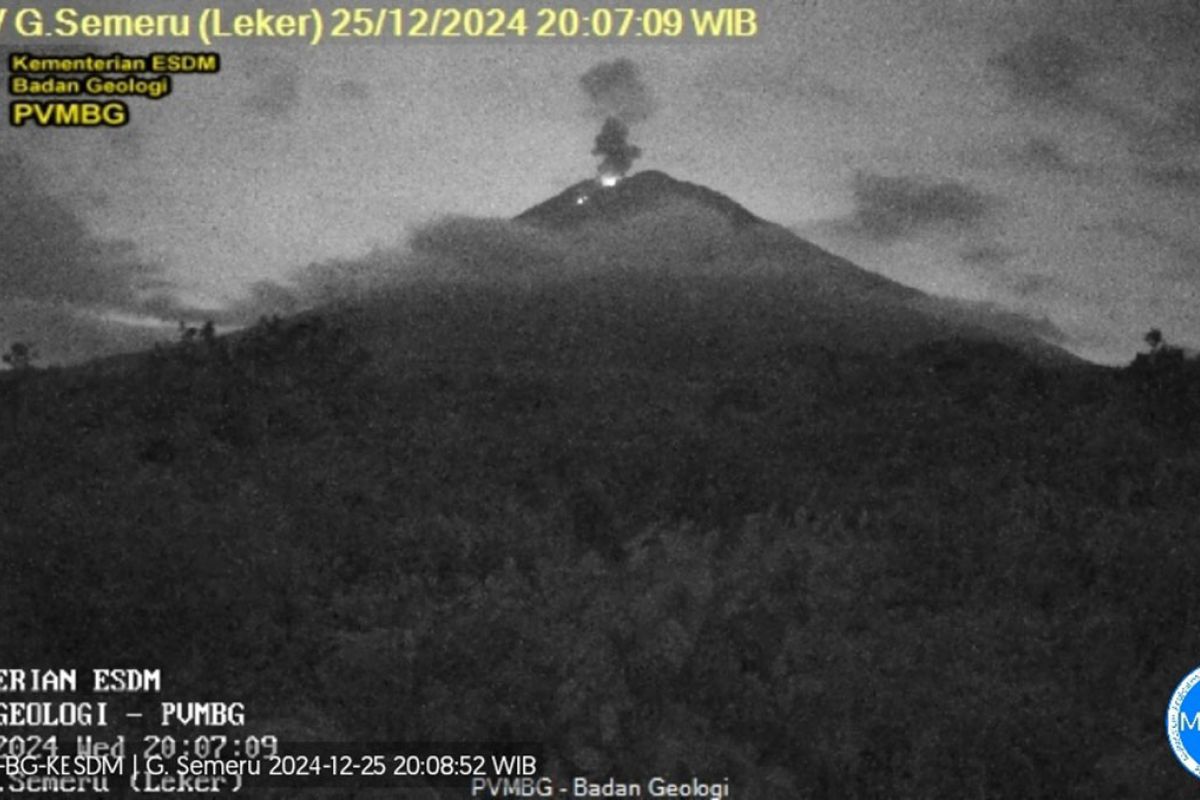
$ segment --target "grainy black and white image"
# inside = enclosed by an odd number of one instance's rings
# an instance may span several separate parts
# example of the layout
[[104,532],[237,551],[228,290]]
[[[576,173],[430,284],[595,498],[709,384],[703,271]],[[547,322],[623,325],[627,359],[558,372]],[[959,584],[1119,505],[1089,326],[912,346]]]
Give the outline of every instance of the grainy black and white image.
[[[1183,798],[1200,787],[1180,749],[1200,735],[1200,705],[1167,708],[1200,656],[1200,314],[1200,5],[1194,0],[814,0],[662,1],[438,0],[355,7],[352,1],[0,2],[4,105],[0,142],[0,791],[64,796],[235,794],[232,773],[285,747],[321,750],[306,781],[246,782],[237,793],[259,798],[671,797],[746,800],[910,798]],[[414,772],[454,771],[454,785],[374,783],[368,743],[427,753]],[[53,771],[54,749],[120,759],[103,779]]]

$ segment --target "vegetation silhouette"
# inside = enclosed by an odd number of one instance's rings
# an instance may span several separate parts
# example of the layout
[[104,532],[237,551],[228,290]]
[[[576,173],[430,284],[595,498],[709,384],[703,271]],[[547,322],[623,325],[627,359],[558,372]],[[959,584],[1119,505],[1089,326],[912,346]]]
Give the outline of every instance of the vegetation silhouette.
[[32,345],[28,343],[19,341],[11,344],[9,349],[0,359],[14,371],[21,371],[33,369],[33,363],[36,359],[36,355]]

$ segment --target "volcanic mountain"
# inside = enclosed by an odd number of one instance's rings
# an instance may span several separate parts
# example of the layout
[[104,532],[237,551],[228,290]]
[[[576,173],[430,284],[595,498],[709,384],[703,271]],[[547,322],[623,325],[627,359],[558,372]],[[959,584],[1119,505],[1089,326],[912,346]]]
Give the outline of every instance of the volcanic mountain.
[[998,310],[990,306],[930,296],[855,265],[758,216],[725,195],[704,186],[678,180],[660,171],[643,171],[610,186],[594,180],[584,180],[514,217],[516,222],[560,237],[571,251],[588,254],[582,261],[602,264],[600,272],[617,272],[626,282],[642,283],[652,276],[669,276],[695,306],[699,297],[713,304],[694,321],[702,328],[712,315],[741,313],[747,318],[774,319],[776,332],[788,331],[813,344],[890,352],[927,341],[957,336],[1003,341],[1039,358],[1075,360],[1050,342],[1062,340],[1051,324]]
[[609,187],[596,180],[585,180],[575,184],[557,195],[527,210],[516,217],[517,221],[554,228],[568,228],[600,219],[612,221],[657,208],[669,202],[686,201],[714,211],[726,217],[734,226],[761,224],[765,222],[731,199],[707,187],[678,180],[660,171],[651,170],[638,173]]
[[1200,517],[1200,379],[1178,361],[1149,357],[1138,371],[1035,363],[1038,341],[1024,322],[927,296],[856,267],[706,189],[645,172],[609,188],[585,182],[511,220],[446,220],[421,229],[408,249],[341,266],[343,286],[369,268],[404,276],[291,319],[269,319],[229,337],[201,330],[114,369],[23,369],[0,373],[0,647],[9,664],[153,664],[182,697],[230,697],[260,711],[253,728],[293,742],[536,742],[540,775],[707,776],[734,798],[1194,797],[1190,776],[1170,769],[1147,722],[1200,650],[1198,569],[1195,520]]

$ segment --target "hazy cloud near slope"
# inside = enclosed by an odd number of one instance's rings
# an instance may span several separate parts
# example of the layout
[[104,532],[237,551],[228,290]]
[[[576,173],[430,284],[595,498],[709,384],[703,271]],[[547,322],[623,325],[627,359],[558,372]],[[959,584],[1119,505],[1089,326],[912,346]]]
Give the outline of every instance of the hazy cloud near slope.
[[4,243],[0,266],[0,290],[4,299],[132,309],[138,305],[138,289],[159,280],[157,270],[142,261],[131,242],[106,239],[96,236],[68,200],[54,196],[43,189],[33,166],[20,153],[0,151],[0,242]]
[[[145,294],[168,289],[157,266],[147,262],[131,242],[97,235],[80,212],[81,199],[53,194],[45,186],[36,166],[18,150],[0,150],[0,331],[0,350],[15,341],[34,342],[42,364],[60,363],[147,345],[157,337],[145,315],[151,312]],[[115,320],[122,317],[139,320],[138,325],[125,325]]]
[[1200,237],[1173,232],[1146,221],[1130,219],[1116,219],[1110,223],[1109,228],[1123,237],[1143,240],[1165,247],[1175,258],[1172,263],[1156,265],[1155,270],[1166,276],[1194,280],[1200,277]]
[[362,257],[313,263],[295,271],[289,285],[262,282],[218,321],[248,322],[264,314],[283,314],[332,303],[365,303],[417,281],[436,282],[502,283],[519,286],[596,274],[633,270],[669,273],[676,271],[742,271],[747,268],[732,225],[720,212],[686,201],[676,201],[626,220],[623,225],[584,225],[571,230],[552,230],[504,219],[445,217],[414,229],[401,247],[379,248]]
[[411,251],[411,271],[424,277],[493,277],[499,279],[513,276],[537,274],[554,265],[563,263],[568,255],[565,243],[548,231],[500,219],[485,219],[461,217],[449,217],[431,223],[414,231],[409,240]]
[[969,264],[983,266],[1000,266],[1011,261],[1020,254],[1017,250],[997,242],[989,241],[969,246],[960,251],[959,255],[962,260]]
[[5,350],[13,343],[19,341],[32,344],[37,367],[75,363],[118,353],[149,349],[156,343],[173,339],[176,331],[169,324],[158,327],[122,324],[97,313],[68,306],[11,302],[0,299],[0,349]]
[[887,176],[860,171],[855,177],[852,188],[855,207],[850,217],[842,223],[843,230],[881,241],[891,241],[912,237],[929,231],[970,229],[985,219],[995,202],[989,196],[965,184],[952,180],[934,181],[908,176]]

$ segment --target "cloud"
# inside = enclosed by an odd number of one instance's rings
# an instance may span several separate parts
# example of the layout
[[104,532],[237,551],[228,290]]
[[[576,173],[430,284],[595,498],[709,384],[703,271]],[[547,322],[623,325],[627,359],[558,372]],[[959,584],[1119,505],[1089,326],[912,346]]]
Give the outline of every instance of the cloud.
[[853,189],[855,209],[846,225],[848,229],[876,240],[886,241],[911,237],[931,230],[946,229],[967,229],[982,223],[995,202],[982,192],[957,181],[949,180],[937,182],[905,176],[891,177],[859,171],[854,180]]
[[147,324],[129,325],[100,314],[66,306],[13,302],[0,299],[0,350],[7,350],[11,344],[20,341],[33,346],[37,367],[74,363],[117,353],[148,349],[158,342],[171,339],[175,331],[166,325],[156,328]]
[[1059,291],[1062,285],[1058,278],[1051,276],[1020,269],[1020,260],[1028,251],[1013,248],[996,241],[984,241],[959,250],[959,258],[990,286],[1005,294],[1027,301],[1036,297],[1044,298],[1050,293]]
[[1195,157],[1200,143],[1200,92],[1195,85],[1195,76],[1200,70],[1200,50],[1194,45],[1200,38],[1200,4],[1192,0],[1147,0],[1135,4],[1119,0],[1070,1],[1037,7],[1024,21],[1029,35],[1000,49],[988,62],[1013,99],[1030,107],[1048,108],[1088,117],[1106,124],[1125,138],[1129,152],[1151,168],[1175,165]]
[[771,237],[742,240],[727,215],[689,200],[674,200],[626,218],[618,225],[604,223],[557,230],[504,219],[453,216],[437,219],[414,229],[401,247],[379,248],[361,257],[316,262],[295,270],[286,283],[262,282],[222,313],[191,309],[174,315],[191,320],[209,318],[220,324],[245,324],[263,315],[294,313],[302,309],[339,304],[361,304],[381,300],[416,283],[481,283],[523,287],[568,280],[582,276],[638,271],[659,274],[744,274],[759,255],[752,245],[770,250]]
[[600,132],[596,137],[592,154],[603,158],[599,168],[599,174],[608,176],[615,175],[623,176],[631,169],[634,161],[642,155],[641,148],[628,142],[629,130],[625,123],[615,117],[609,117],[605,121]]
[[1081,175],[1089,171],[1088,167],[1077,162],[1065,154],[1060,144],[1055,140],[1048,137],[1035,136],[1030,138],[1014,156],[1013,160],[1019,164],[1040,171],[1070,175]]
[[996,242],[987,242],[968,247],[960,251],[960,258],[965,262],[972,265],[987,266],[998,266],[1008,263],[1018,256],[1020,252]]
[[1172,116],[1174,122],[1181,134],[1193,140],[1200,139],[1200,90],[1196,90],[1190,97],[1175,104]]
[[107,239],[96,236],[70,203],[43,190],[33,166],[20,153],[0,151],[0,286],[4,299],[119,309],[129,309],[138,307],[140,290],[162,280],[158,271],[141,260],[133,244],[124,240]]
[[1099,30],[1126,34],[1135,40],[1154,46],[1144,54],[1163,61],[1195,63],[1200,57],[1195,45],[1200,36],[1200,5],[1193,0],[1141,0],[1135,3],[1127,0],[1095,0],[1081,3],[1081,17]]
[[413,255],[427,271],[431,268],[442,274],[460,274],[504,276],[540,272],[555,263],[561,263],[567,253],[566,243],[546,231],[504,220],[461,217],[449,217],[432,223],[414,232],[410,240]]
[[644,83],[637,65],[629,59],[622,58],[598,64],[587,71],[580,79],[580,84],[590,101],[592,114],[600,118],[616,118],[627,126],[647,120],[655,112],[656,104],[648,86]]
[[24,154],[0,150],[0,350],[15,340],[36,342],[43,363],[58,363],[144,346],[156,337],[149,327],[123,325],[116,317],[141,318],[146,312],[144,293],[167,286],[158,268],[144,261],[131,241],[99,237],[81,215],[78,206],[82,198],[62,198],[45,189],[41,174]]
[[1026,101],[1047,102],[1065,105],[1088,105],[1092,101],[1082,82],[1096,66],[1097,60],[1089,49],[1066,34],[1055,32],[1037,34],[1013,45],[992,58],[990,64],[998,69],[1011,94],[1017,99]]
[[595,140],[593,154],[602,157],[599,173],[606,176],[624,176],[643,152],[629,141],[629,126],[648,119],[655,110],[655,103],[649,88],[642,79],[637,65],[627,57],[597,64],[580,77],[580,83],[590,102],[591,113],[605,120]]
[[1146,166],[1139,170],[1139,175],[1146,181],[1159,187],[1174,190],[1181,190],[1191,193],[1200,194],[1200,169],[1188,166],[1175,165],[1171,166]]
[[1165,248],[1167,252],[1174,256],[1175,266],[1157,269],[1158,273],[1169,277],[1185,277],[1194,279],[1200,276],[1200,238],[1192,237],[1169,231],[1149,222],[1133,219],[1116,219],[1107,225],[1108,229],[1125,238],[1147,242],[1159,248]]
[[1061,282],[1053,276],[1024,272],[1015,274],[1007,280],[1008,288],[1018,297],[1025,299],[1044,295],[1061,290],[1062,286]]
[[232,319],[240,321],[274,315],[285,316],[294,314],[301,310],[300,299],[294,291],[274,281],[263,280],[251,285],[245,298],[233,308]]
[[695,83],[710,105],[729,111],[737,111],[744,101],[759,99],[777,102],[811,101],[818,100],[843,105],[861,104],[862,100],[850,91],[822,77],[811,68],[806,59],[800,57],[776,59],[756,57],[723,57],[709,62],[696,78]]

